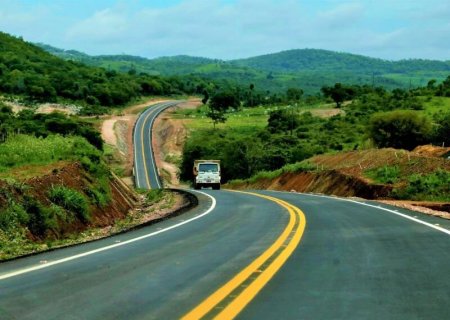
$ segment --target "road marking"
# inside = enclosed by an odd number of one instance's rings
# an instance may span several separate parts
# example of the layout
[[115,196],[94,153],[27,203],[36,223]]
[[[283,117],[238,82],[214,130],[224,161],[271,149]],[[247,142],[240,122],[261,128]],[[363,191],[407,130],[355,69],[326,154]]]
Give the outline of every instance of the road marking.
[[[154,109],[158,107],[158,105],[157,105],[153,107],[155,108],[149,108],[146,110],[151,110],[147,112],[147,114],[142,122],[141,131],[141,140],[142,156],[144,169],[147,186],[148,189],[151,189],[151,185],[149,180],[148,171],[146,163],[145,149],[144,146],[144,130],[145,124],[149,116],[153,114],[154,113]],[[150,140],[150,144],[152,143]]]
[[[232,319],[238,315],[245,307],[271,279],[286,261],[298,245],[304,232],[306,224],[306,218],[302,211],[298,208],[280,199],[274,197],[248,192],[239,192],[260,197],[274,202],[285,208],[288,212],[290,217],[288,224],[276,241],[263,253],[235,276],[183,317],[184,320],[199,319],[215,311],[222,310],[214,316],[217,319]],[[233,300],[224,306],[220,304],[229,298]],[[244,288],[238,294],[234,293],[235,289]]]
[[176,105],[176,103],[172,101],[173,102],[168,102],[162,107],[157,110],[154,111],[155,115],[152,119],[150,123],[150,129],[149,134],[150,138],[152,165],[155,177],[158,187],[159,188],[161,188],[161,184],[158,173],[156,167],[156,162],[154,158],[154,155],[152,143],[152,132],[153,124],[157,116],[166,109]]
[[61,259],[41,264],[15,271],[3,274],[0,275],[0,280],[2,280],[46,268],[60,264],[105,251],[139,241],[180,227],[203,217],[207,215],[213,211],[216,206],[216,199],[210,195],[200,191],[194,191],[204,195],[210,198],[212,202],[210,208],[203,213],[199,215],[187,220],[157,231],[138,237],[125,241],[93,250],[71,256]]
[[137,169],[136,168],[138,167],[137,152],[137,148],[135,144],[136,140],[136,128],[138,124],[139,120],[139,118],[138,118],[135,124],[134,137],[134,157],[134,161],[133,174],[135,175],[135,179],[137,188],[139,188],[140,185],[139,180],[139,174]]
[[[313,194],[303,193],[299,193],[297,194],[308,196],[327,198],[337,200],[343,201],[350,202],[357,204],[374,208],[380,210],[389,212],[402,217],[429,227],[442,232],[448,235],[450,235],[450,230],[446,229],[442,227],[438,226],[432,224],[419,219],[418,220],[416,215],[414,217],[401,213],[397,211],[375,205],[370,204],[349,199],[341,198],[334,196],[319,195]],[[286,193],[288,192],[278,191],[270,191],[273,192]]]
[[[149,178],[144,145],[144,128],[150,116],[154,116],[150,122],[149,140],[151,153],[150,158],[156,182],[158,188],[161,188],[161,184],[159,178],[156,168],[153,151],[152,145],[152,134],[151,132],[155,118],[162,112],[167,108],[174,106],[180,102],[171,101],[167,102],[164,102],[152,105],[142,113],[138,120],[139,122],[142,118],[141,133],[141,143],[143,166],[144,168],[147,187],[148,189],[152,189],[151,182],[150,184]],[[137,159],[136,150],[138,148],[135,148],[135,159]],[[147,111],[147,113],[144,117],[144,115]],[[135,166],[137,163],[135,160]],[[138,177],[138,175],[135,176]]]

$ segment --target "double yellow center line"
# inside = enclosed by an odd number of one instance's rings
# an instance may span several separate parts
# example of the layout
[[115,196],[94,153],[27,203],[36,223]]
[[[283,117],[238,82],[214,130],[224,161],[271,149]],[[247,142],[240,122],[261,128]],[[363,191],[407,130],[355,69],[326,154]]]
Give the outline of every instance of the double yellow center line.
[[298,208],[284,201],[274,197],[248,192],[241,192],[267,199],[276,203],[285,208],[288,212],[290,216],[289,223],[274,243],[262,254],[234,277],[183,317],[184,320],[199,319],[232,319],[238,315],[245,307],[270,280],[286,261],[298,245],[304,232],[306,224],[306,219],[304,213]]

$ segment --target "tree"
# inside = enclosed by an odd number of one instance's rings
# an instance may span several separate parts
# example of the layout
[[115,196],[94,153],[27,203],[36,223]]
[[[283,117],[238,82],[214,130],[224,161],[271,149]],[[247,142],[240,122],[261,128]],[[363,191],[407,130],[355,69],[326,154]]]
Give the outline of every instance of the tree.
[[336,107],[339,108],[341,107],[341,103],[348,99],[352,99],[355,94],[355,90],[353,88],[344,86],[340,83],[335,83],[334,87],[330,87],[326,86],[322,87],[321,90],[325,97],[331,97],[336,104]]
[[435,133],[435,137],[434,139],[437,144],[441,144],[447,147],[450,146],[450,112],[447,112],[439,117],[439,119],[437,119],[437,125]]
[[276,111],[270,112],[267,128],[268,128],[269,132],[273,133],[288,132],[290,129],[291,135],[293,130],[297,128],[299,124],[299,118],[290,113],[284,110],[278,110]]
[[202,103],[205,104],[208,102],[209,98],[209,94],[207,90],[205,88],[203,91],[204,98],[203,96]]
[[252,84],[251,83],[249,87],[250,91],[249,93],[250,95],[250,107],[253,107],[253,99],[254,87],[255,87],[253,83]]
[[292,101],[295,102],[300,100],[304,92],[302,89],[298,88],[288,88],[286,92],[286,96],[288,101]]
[[240,105],[240,101],[234,93],[230,91],[222,91],[217,93],[210,99],[209,106],[209,110],[207,116],[213,120],[214,129],[217,123],[224,123],[226,120],[225,113],[229,108],[233,108],[238,109]]
[[422,144],[429,143],[432,128],[430,120],[426,116],[414,111],[404,111],[399,110],[395,111],[375,114],[371,119],[369,125],[369,135],[373,140],[377,146],[383,148],[388,147],[411,150],[417,146]]

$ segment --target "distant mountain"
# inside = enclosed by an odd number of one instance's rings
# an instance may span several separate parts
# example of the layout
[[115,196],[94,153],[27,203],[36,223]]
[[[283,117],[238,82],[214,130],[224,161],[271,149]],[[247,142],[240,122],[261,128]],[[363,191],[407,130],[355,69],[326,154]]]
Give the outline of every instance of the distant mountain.
[[274,92],[284,91],[290,87],[300,87],[308,93],[313,94],[320,90],[323,85],[331,85],[338,82],[350,84],[372,84],[390,89],[399,87],[424,86],[430,79],[443,80],[450,74],[450,61],[441,61],[416,59],[395,61],[390,61],[353,54],[314,49],[303,49],[291,50],[244,59],[240,59],[227,61],[182,55],[150,59],[128,55],[110,55],[90,56],[74,50],[63,50],[42,44],[37,44],[45,50],[66,60],[74,60],[90,65],[123,72],[133,70],[154,75],[184,75],[188,74],[213,79],[226,79],[237,83],[246,86],[252,83],[260,90],[268,90]]
[[310,71],[341,72],[352,72],[359,74],[375,73],[376,74],[438,71],[439,72],[450,72],[450,61],[445,61],[413,59],[409,60],[391,61],[367,57],[366,56],[315,49],[296,49],[244,59],[235,60],[231,62],[236,65],[249,67],[267,71],[291,73]]

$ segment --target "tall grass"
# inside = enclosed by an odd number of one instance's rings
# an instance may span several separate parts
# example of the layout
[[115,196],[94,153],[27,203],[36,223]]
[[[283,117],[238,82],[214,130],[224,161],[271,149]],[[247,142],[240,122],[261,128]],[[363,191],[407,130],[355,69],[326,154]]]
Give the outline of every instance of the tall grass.
[[78,160],[85,156],[89,158],[100,158],[100,152],[97,150],[83,138],[75,136],[71,137],[64,137],[57,135],[50,135],[45,138],[37,138],[33,136],[23,135],[17,135],[7,139],[5,143],[0,144],[0,171],[6,171],[10,168],[16,167],[29,164],[47,164],[62,160]]
[[76,214],[78,218],[85,222],[90,220],[90,216],[88,202],[86,198],[82,194],[77,191],[67,187],[59,185],[51,187],[48,193],[49,198],[53,203],[62,207],[67,210]]
[[376,182],[384,184],[393,184],[397,182],[400,178],[400,170],[399,166],[384,166],[384,167],[368,170],[364,172],[365,175],[372,179]]
[[244,183],[246,182],[251,183],[255,183],[261,180],[267,180],[274,179],[280,176],[285,173],[289,173],[308,172],[317,170],[317,166],[313,164],[306,160],[296,163],[288,164],[279,169],[272,171],[261,171],[246,180],[238,179],[230,181],[229,184],[232,185]]

